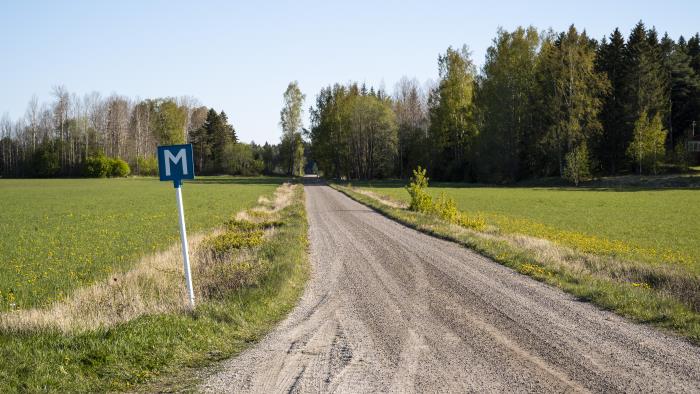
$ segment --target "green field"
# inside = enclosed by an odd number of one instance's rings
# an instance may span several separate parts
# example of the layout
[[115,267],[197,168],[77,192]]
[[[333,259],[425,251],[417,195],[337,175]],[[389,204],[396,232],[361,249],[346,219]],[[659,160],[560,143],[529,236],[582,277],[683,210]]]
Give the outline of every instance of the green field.
[[[131,178],[127,179],[88,179],[0,180],[0,263],[0,311],[11,309],[44,306],[69,294],[73,289],[89,284],[114,272],[128,269],[139,256],[170,246],[178,240],[177,209],[172,184],[152,178]],[[271,193],[284,179],[277,178],[204,177],[184,185],[183,193],[188,231],[192,233],[219,225],[233,213],[253,205],[260,195]]]
[[[612,254],[648,262],[680,263],[700,272],[700,221],[695,218],[700,217],[700,189],[666,189],[648,190],[640,188],[611,189],[496,187],[471,187],[467,185],[437,183],[429,187],[429,192],[434,198],[443,193],[455,200],[459,209],[468,213],[484,217],[488,223],[494,225],[503,231],[525,234],[547,239],[588,252]],[[357,184],[375,192],[403,201],[409,201],[409,196],[402,184],[393,182]]]
[[[216,233],[210,234],[190,253],[198,287],[217,285],[215,293],[199,297],[196,309],[145,314],[116,324],[83,329],[23,328],[9,326],[0,331],[0,392],[104,392],[125,391],[170,392],[176,390],[194,390],[199,375],[193,372],[211,363],[233,356],[257,341],[293,308],[302,292],[309,273],[307,253],[307,225],[303,188],[287,187],[292,193],[278,211],[249,211],[248,217],[274,224],[275,230],[251,247],[231,244],[230,252],[202,265],[199,253],[209,239],[218,239]],[[59,273],[89,268],[93,279],[104,275],[104,267],[125,270],[137,255],[177,243],[174,193],[171,185],[150,179],[1,181],[3,197],[12,196],[12,209],[3,213],[3,218],[12,218],[14,225],[3,227],[3,238],[22,239],[13,233],[37,231],[38,250],[47,253],[61,249],[64,254],[60,260],[52,260],[54,279],[59,280]],[[185,184],[183,189],[190,231],[220,226],[243,237],[246,226],[230,227],[232,214],[244,207],[272,207],[272,193],[283,180],[275,178],[244,178],[216,177]],[[122,289],[148,290],[152,279],[183,285],[181,276],[174,277],[164,270],[149,278],[137,264],[129,273],[142,272],[141,276],[120,276],[120,282],[104,291],[118,292]],[[26,284],[26,293],[37,304],[46,303],[50,294],[42,286],[66,292],[91,281],[87,275],[78,280],[60,282],[62,287],[54,285],[47,279]],[[26,254],[24,266],[42,270],[41,258]],[[39,231],[22,219],[21,212],[50,228]],[[70,256],[102,257],[86,267]],[[0,311],[0,316],[20,315],[29,311]],[[97,300],[88,308],[115,307]],[[57,232],[65,232],[69,242],[62,242]],[[16,271],[3,268],[2,279]],[[130,245],[128,251],[118,251],[121,244]],[[150,293],[142,292],[138,297],[142,302]],[[85,223],[71,222],[76,215]],[[255,204],[261,194],[268,199]],[[71,319],[76,316],[66,315],[58,319]],[[71,201],[62,205],[59,198]],[[117,237],[119,242],[104,242]],[[105,228],[101,233],[92,228]],[[51,311],[43,308],[38,313]]]

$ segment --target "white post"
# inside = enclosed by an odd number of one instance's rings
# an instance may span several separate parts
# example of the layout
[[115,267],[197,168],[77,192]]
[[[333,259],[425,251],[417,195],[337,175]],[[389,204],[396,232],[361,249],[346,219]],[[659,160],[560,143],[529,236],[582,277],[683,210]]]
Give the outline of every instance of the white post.
[[181,189],[181,181],[175,184],[179,217],[180,234],[181,238],[183,259],[184,259],[184,267],[185,277],[189,295],[190,305],[194,309],[194,295],[192,283],[190,266],[186,231]]

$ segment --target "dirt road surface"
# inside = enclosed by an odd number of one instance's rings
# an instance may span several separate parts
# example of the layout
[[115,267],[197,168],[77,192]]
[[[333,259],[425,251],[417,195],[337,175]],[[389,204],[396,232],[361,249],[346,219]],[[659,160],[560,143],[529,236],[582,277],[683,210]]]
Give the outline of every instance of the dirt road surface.
[[455,244],[424,235],[385,218],[325,185],[305,186],[310,229],[312,277],[298,307],[273,332],[253,348],[223,363],[219,372],[207,378],[201,390],[215,392],[485,392],[700,392],[700,348],[646,326],[634,324],[515,272]]

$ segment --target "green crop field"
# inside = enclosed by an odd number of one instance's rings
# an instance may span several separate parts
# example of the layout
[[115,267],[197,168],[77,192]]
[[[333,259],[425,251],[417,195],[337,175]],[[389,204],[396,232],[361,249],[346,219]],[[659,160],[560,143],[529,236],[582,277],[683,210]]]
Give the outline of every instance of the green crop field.
[[[700,272],[700,219],[700,189],[665,189],[649,190],[641,188],[605,189],[541,188],[509,187],[476,187],[459,184],[436,184],[430,186],[429,192],[434,198],[443,193],[455,200],[459,209],[473,215],[479,215],[503,231],[524,234],[548,239],[587,252],[620,255],[627,258],[653,263],[678,263]],[[403,201],[409,201],[409,196],[403,185],[396,182],[373,182],[369,184],[357,184],[375,192]]]
[[[140,256],[163,248],[176,242],[179,236],[175,195],[172,184],[152,178],[132,178],[128,179],[88,179],[0,180],[0,290],[0,311],[46,305],[65,296],[75,289],[88,284],[113,272],[125,271]],[[192,233],[219,225],[233,213],[254,205],[259,195],[270,194],[282,182],[281,178],[204,177],[184,185],[183,193],[188,231]]]

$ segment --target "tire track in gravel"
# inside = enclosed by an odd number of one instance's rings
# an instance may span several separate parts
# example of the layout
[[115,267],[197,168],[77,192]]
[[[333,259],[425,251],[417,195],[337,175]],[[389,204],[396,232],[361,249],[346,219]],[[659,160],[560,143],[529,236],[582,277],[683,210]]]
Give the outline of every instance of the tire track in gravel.
[[427,236],[394,222],[320,183],[305,186],[310,230],[312,276],[300,302],[288,318],[256,346],[224,363],[220,371],[207,378],[200,390],[214,392],[467,392],[471,391],[520,392],[700,392],[700,348],[646,326],[637,325],[517,273],[453,243]]

